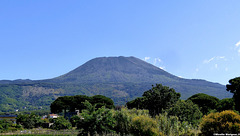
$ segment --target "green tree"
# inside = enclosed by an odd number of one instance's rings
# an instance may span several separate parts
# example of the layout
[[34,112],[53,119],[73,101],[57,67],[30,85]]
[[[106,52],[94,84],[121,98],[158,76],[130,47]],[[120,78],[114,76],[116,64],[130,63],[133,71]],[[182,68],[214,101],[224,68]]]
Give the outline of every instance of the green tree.
[[166,86],[162,86],[161,84],[156,84],[155,88],[153,85],[152,89],[148,90],[149,91],[144,92],[143,96],[145,100],[144,103],[144,104],[149,111],[150,115],[159,115],[157,114],[162,113],[162,111],[169,108],[178,101],[180,97],[180,93],[176,93],[174,89]]
[[127,108],[132,109],[133,108],[142,109],[146,108],[144,106],[144,97],[139,97],[135,99],[126,103]]
[[173,116],[177,116],[181,122],[186,121],[195,125],[197,125],[199,121],[202,116],[202,114],[198,106],[191,101],[190,100],[186,101],[182,100],[179,100],[174,106],[167,110],[168,114],[169,115]]
[[71,129],[72,127],[71,123],[63,117],[61,117],[63,116],[59,117],[55,119],[54,120],[54,124],[52,125],[52,129],[58,130],[65,129]]
[[92,105],[96,104],[96,108],[101,108],[102,106],[106,106],[105,107],[110,109],[113,108],[114,108],[114,103],[112,99],[102,95],[94,95],[96,96],[92,96],[90,100],[90,102]]
[[33,114],[19,114],[17,117],[17,124],[19,124],[23,126],[24,128],[29,129],[40,127],[42,125],[43,121],[42,121],[40,116]]
[[187,100],[191,100],[193,103],[198,105],[202,113],[205,115],[211,111],[212,110],[216,109],[219,101],[219,99],[213,96],[208,95],[203,93],[199,93],[197,94],[196,94],[188,98]]
[[62,111],[64,111],[64,115],[66,114],[67,110],[69,110],[72,108],[70,107],[72,103],[72,97],[70,96],[64,96],[62,97],[58,97],[55,101],[51,103],[50,108],[52,113],[62,113]]
[[235,105],[235,109],[240,112],[240,77],[236,77],[236,78],[229,80],[229,84],[226,85],[227,91],[231,91],[229,92],[233,93],[233,98]]
[[52,113],[62,113],[64,110],[64,117],[67,111],[72,112],[73,112],[77,109],[81,111],[81,110],[86,108],[83,104],[86,100],[90,102],[92,105],[96,104],[96,107],[99,108],[103,106],[105,106],[107,108],[112,108],[114,107],[114,103],[113,100],[109,98],[102,95],[97,95],[90,97],[83,95],[78,95],[74,96],[68,96],[58,97],[55,101],[51,103],[50,108]]
[[112,111],[109,109],[104,108],[106,107],[102,107],[97,109],[96,106],[97,105],[92,105],[90,102],[86,101],[85,100],[84,104],[86,107],[86,109],[81,111],[83,112],[81,113],[82,119],[77,124],[77,128],[81,130],[79,134],[80,135],[85,135],[83,136],[90,134],[90,136],[92,136],[96,134],[96,133],[102,135],[104,132],[109,133],[107,132],[112,132],[115,125],[115,121],[113,117]]
[[217,109],[219,111],[230,110],[234,110],[235,109],[234,106],[235,104],[233,98],[226,98],[221,100],[220,100],[218,104]]
[[77,115],[75,115],[71,117],[70,121],[73,127],[76,127],[78,122],[80,122],[81,118]]
[[85,107],[83,103],[84,102],[87,100],[88,101],[92,100],[91,99],[91,97],[84,95],[77,95],[75,96],[71,96],[72,98],[72,102],[70,106],[71,106],[70,109],[70,111],[74,112],[77,108],[80,112],[82,109],[85,109]]

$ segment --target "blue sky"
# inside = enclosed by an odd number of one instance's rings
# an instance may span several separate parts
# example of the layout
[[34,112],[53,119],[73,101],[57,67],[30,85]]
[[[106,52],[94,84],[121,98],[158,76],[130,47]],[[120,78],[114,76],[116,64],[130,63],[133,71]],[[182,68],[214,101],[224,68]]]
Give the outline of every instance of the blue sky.
[[134,56],[160,67],[173,74],[184,78],[195,79],[202,79],[223,84],[227,84],[229,79],[240,76],[240,7],[240,0],[234,0],[229,1],[221,0],[174,0],[170,1],[150,0],[75,0],[68,1],[62,0],[36,0],[32,1],[24,0],[18,1],[0,0],[0,79],[34,79],[32,80],[52,78],[66,73],[83,64],[87,61],[96,57],[111,56]]

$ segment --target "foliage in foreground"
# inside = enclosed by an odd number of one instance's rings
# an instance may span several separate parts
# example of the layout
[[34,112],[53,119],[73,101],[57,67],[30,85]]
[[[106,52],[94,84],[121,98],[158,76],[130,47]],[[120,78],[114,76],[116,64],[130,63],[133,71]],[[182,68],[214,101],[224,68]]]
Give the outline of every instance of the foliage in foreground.
[[30,129],[40,127],[43,122],[43,120],[41,120],[41,117],[37,115],[33,114],[21,114],[17,116],[17,124],[18,124],[22,126],[27,129]]
[[192,102],[193,101],[187,100],[189,101],[179,100],[174,106],[167,110],[167,112],[168,114],[173,116],[177,116],[181,122],[185,121],[189,121],[187,122],[194,124],[192,125],[197,125],[202,116],[202,114],[200,110],[197,105]]
[[178,117],[174,116],[170,116],[166,113],[160,114],[154,117],[150,117],[148,110],[143,110],[131,109],[123,108],[119,111],[115,111],[114,116],[115,120],[116,118],[116,123],[115,130],[118,134],[125,135],[129,134],[136,135],[145,135],[143,136],[148,135],[152,136],[157,135],[166,135],[170,136],[186,134],[186,133],[190,133],[190,131],[195,129],[187,122],[183,121],[183,122],[179,121]]
[[239,115],[233,111],[227,110],[226,111],[214,113],[211,113],[206,116],[204,116],[200,125],[201,127],[201,131],[203,135],[212,135],[215,133],[233,133],[238,134],[240,131],[240,115]]
[[86,109],[82,111],[81,115],[82,119],[77,123],[77,128],[81,130],[80,131],[79,135],[84,136],[88,134],[88,133],[92,136],[96,134],[100,134],[106,133],[113,132],[113,128],[115,125],[115,121],[112,115],[112,111],[109,109],[105,109],[107,108],[103,107],[96,109],[96,105],[93,105],[87,101],[86,101],[83,103],[86,107]]
[[71,129],[72,127],[71,123],[63,117],[61,117],[63,116],[59,117],[55,119],[54,120],[54,124],[52,125],[52,129],[58,130],[65,129]]

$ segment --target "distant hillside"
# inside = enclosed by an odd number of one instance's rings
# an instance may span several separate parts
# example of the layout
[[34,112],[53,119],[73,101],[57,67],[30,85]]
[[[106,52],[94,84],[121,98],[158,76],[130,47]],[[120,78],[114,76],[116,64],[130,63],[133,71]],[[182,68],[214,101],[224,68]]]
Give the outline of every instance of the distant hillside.
[[0,110],[5,111],[23,107],[34,108],[47,108],[53,100],[60,96],[69,95],[76,95],[80,94],[91,95],[101,94],[111,98],[118,104],[123,104],[127,101],[137,97],[141,96],[143,92],[151,88],[151,85],[158,83],[174,88],[176,91],[181,93],[182,99],[186,99],[196,93],[205,93],[220,98],[220,99],[232,96],[226,90],[224,85],[219,84],[206,81],[205,80],[187,79],[180,78],[169,73],[153,65],[134,57],[102,57],[93,59],[66,74],[52,79],[35,81],[27,80],[13,80],[15,81],[4,80],[0,81]]

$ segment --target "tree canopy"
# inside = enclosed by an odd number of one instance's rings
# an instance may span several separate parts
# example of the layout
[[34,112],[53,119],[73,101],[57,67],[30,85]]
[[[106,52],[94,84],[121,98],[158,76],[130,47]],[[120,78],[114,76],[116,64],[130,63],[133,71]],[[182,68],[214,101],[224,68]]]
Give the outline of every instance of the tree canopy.
[[229,84],[226,85],[227,91],[231,91],[229,92],[233,93],[233,99],[235,103],[235,109],[238,111],[240,111],[240,77],[235,77],[237,78],[231,79],[229,80]]
[[218,104],[217,109],[219,111],[230,110],[234,110],[235,108],[234,104],[235,106],[233,98],[226,98],[221,100],[220,100]]
[[140,109],[144,109],[145,108],[144,101],[144,97],[139,97],[135,99],[126,103],[126,106],[131,109],[134,108]]
[[182,100],[179,100],[174,106],[167,110],[168,114],[169,115],[173,116],[177,116],[178,117],[180,121],[187,121],[192,124],[197,125],[198,122],[202,116],[202,114],[198,106],[191,101],[190,100],[186,101]]
[[176,93],[174,89],[166,86],[164,86],[161,84],[156,84],[156,86],[152,86],[152,89],[149,90],[144,92],[143,97],[137,98],[135,100],[131,101],[126,104],[128,108],[129,108],[148,109],[150,114],[150,115],[154,116],[159,114],[160,112],[161,114],[164,109],[168,109],[169,108],[178,101],[180,97],[180,93]]
[[200,93],[196,94],[188,98],[187,100],[191,100],[194,103],[198,105],[202,113],[205,115],[209,112],[214,109],[216,109],[217,105],[218,105],[219,99],[213,96],[208,95],[203,93]]
[[165,109],[167,109],[169,108],[178,101],[181,95],[179,94],[181,93],[176,93],[174,89],[166,86],[164,86],[160,84],[156,84],[156,86],[152,86],[152,89],[148,90],[149,91],[144,92],[143,96],[145,99],[145,100],[144,104],[146,105],[146,109],[148,109],[150,114],[152,115],[156,115],[160,113]]
[[112,108],[114,107],[114,103],[113,100],[105,96],[100,95],[96,95],[91,97],[83,95],[78,95],[74,96],[67,96],[59,97],[53,102],[51,104],[50,108],[52,113],[61,113],[63,110],[66,113],[67,110],[71,112],[74,112],[76,109],[81,110],[86,108],[83,103],[84,102],[87,100],[88,101],[92,104],[96,104],[96,107],[99,108],[103,106],[106,106],[108,108]]

